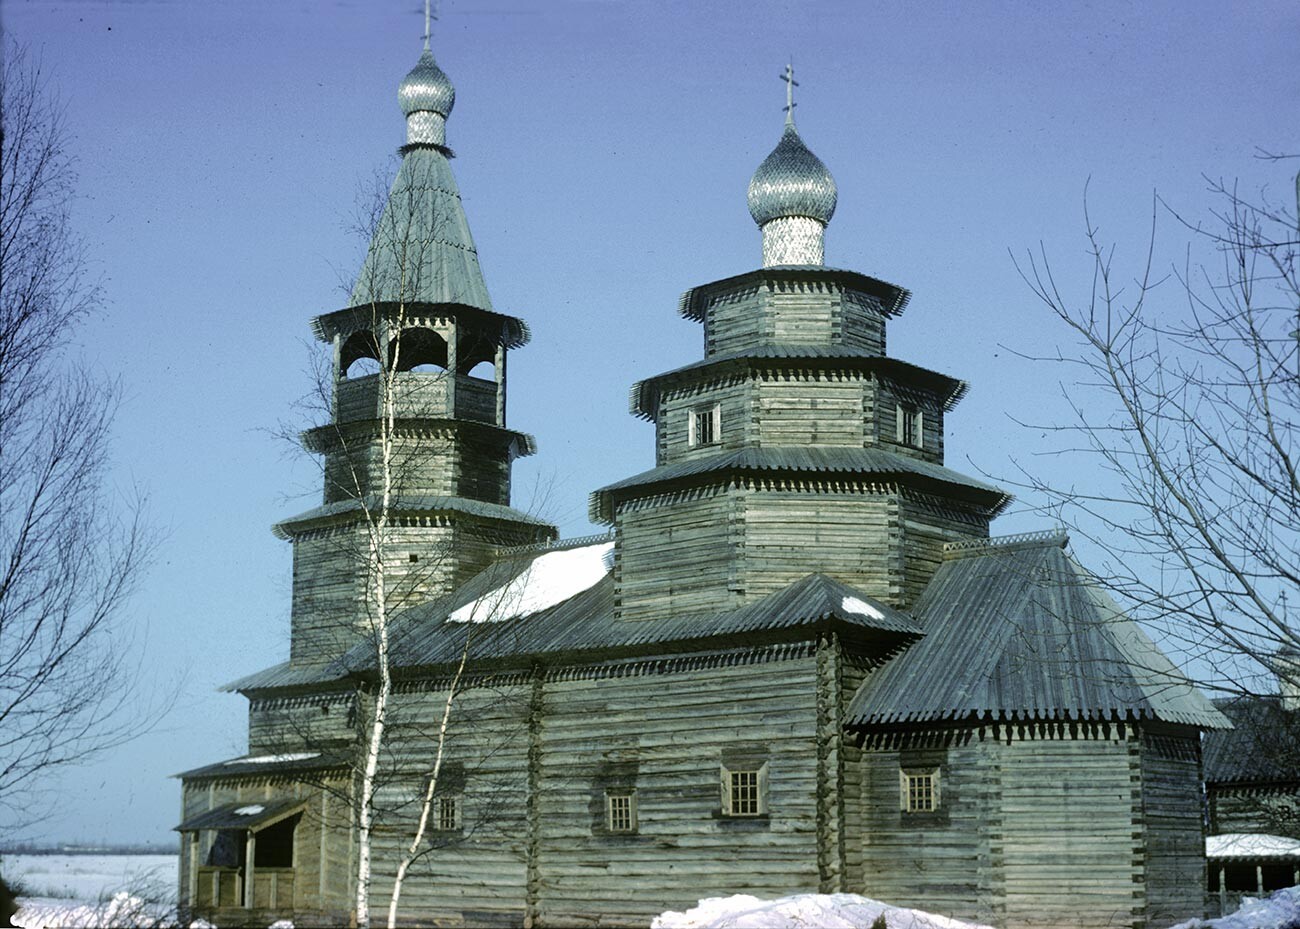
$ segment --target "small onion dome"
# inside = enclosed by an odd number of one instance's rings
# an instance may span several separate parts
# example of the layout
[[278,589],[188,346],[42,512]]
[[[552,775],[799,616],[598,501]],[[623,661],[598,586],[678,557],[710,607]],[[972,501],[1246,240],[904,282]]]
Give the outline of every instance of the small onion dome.
[[748,206],[754,221],[761,226],[775,219],[787,217],[808,217],[824,225],[832,218],[837,203],[837,187],[828,169],[803,143],[792,121],[788,120],[781,140],[755,171],[748,188]]
[[417,64],[404,78],[399,86],[399,101],[404,114],[408,117],[417,112],[434,112],[445,118],[450,115],[455,103],[455,89],[447,76],[437,65],[431,52],[425,49]]

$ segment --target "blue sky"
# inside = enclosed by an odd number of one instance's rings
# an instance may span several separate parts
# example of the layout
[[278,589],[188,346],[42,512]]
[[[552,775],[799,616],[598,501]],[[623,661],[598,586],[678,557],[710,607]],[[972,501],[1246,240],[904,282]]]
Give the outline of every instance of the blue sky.
[[[540,453],[515,468],[516,503],[529,509],[532,486],[550,487],[546,513],[568,535],[587,534],[586,493],[653,464],[651,428],[626,413],[630,382],[701,357],[701,330],[674,312],[684,289],[760,265],[759,235],[746,211],[745,184],[781,132],[784,63],[795,62],[801,134],[838,180],[840,204],[827,236],[827,263],[876,275],[914,291],[908,311],[890,327],[889,353],[970,381],[973,390],[948,419],[948,464],[972,474],[1012,474],[1012,458],[1050,476],[1075,477],[1046,432],[1017,425],[1064,418],[1060,368],[1021,359],[1071,347],[1019,278],[1008,254],[1045,244],[1070,294],[1087,295],[1083,194],[1121,266],[1136,267],[1150,230],[1153,191],[1197,216],[1207,208],[1205,174],[1286,194],[1294,169],[1255,158],[1257,149],[1295,152],[1300,8],[1292,2],[863,3],[450,0],[434,30],[434,53],[458,89],[447,141],[495,306],[529,321],[535,338],[510,358],[510,425],[538,436]],[[404,132],[395,86],[419,55],[422,18],[417,0],[346,2],[10,2],[2,8],[6,33],[31,47],[64,100],[81,163],[76,218],[108,297],[103,312],[79,333],[77,363],[121,377],[128,397],[116,424],[116,480],[144,485],[165,540],[132,613],[146,681],[181,688],[175,707],[140,740],[50,782],[63,799],[34,835],[45,840],[168,840],[180,806],[175,772],[242,752],[247,704],[217,686],[287,656],[290,551],[268,528],[317,500],[318,472],[272,436],[310,386],[310,317],[345,305],[339,282],[356,272],[364,245],[346,230],[360,189],[377,171],[392,172]],[[1178,260],[1187,237],[1161,220],[1158,260]],[[1013,510],[994,528],[1001,533],[1045,528],[1037,517]]]

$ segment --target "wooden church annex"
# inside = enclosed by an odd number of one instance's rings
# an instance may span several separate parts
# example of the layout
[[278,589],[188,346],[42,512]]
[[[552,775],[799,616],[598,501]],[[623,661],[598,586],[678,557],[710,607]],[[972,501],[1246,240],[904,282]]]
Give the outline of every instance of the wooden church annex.
[[[386,909],[397,861],[414,834],[433,754],[443,750],[427,838],[401,892],[401,925],[647,926],[653,915],[727,893],[851,892],[998,926],[1164,927],[1204,910],[1200,732],[1228,724],[1071,558],[1061,532],[990,539],[990,523],[1010,500],[1003,491],[944,466],[944,419],[965,393],[962,381],[886,355],[886,330],[907,308],[906,289],[824,263],[824,233],[837,207],[836,183],[796,130],[791,104],[779,142],[750,179],[748,205],[762,236],[762,267],[688,289],[678,312],[703,326],[703,359],[634,384],[630,411],[655,427],[655,466],[592,493],[590,515],[612,533],[573,541],[510,505],[510,464],[536,444],[506,424],[507,353],[528,344],[528,326],[492,307],[456,185],[444,132],[456,93],[428,49],[398,88],[408,131],[403,160],[350,301],[312,324],[333,355],[329,419],[303,436],[324,462],[322,505],[274,527],[294,548],[290,658],[229,685],[250,700],[247,754],[183,773],[180,908],[219,925],[350,924],[358,869],[359,772],[381,671],[393,679],[373,808],[373,919]],[[375,587],[395,617],[376,656]],[[438,735],[449,692],[455,695],[445,741]],[[383,514],[383,548],[373,545],[375,513]]]

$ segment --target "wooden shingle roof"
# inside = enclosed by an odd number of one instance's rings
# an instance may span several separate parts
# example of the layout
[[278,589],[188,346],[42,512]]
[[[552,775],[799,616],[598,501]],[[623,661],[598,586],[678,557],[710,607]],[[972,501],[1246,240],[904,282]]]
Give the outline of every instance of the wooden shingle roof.
[[1212,729],[1227,726],[1228,722],[1066,552],[1064,532],[1014,540],[952,547],[913,610],[926,636],[867,679],[851,705],[849,723],[861,727],[904,727],[912,724],[974,721],[1151,719]]
[[1207,733],[1203,745],[1204,780],[1210,785],[1279,784],[1300,784],[1300,712],[1285,709],[1277,696],[1243,696],[1214,701],[1215,705],[1233,724],[1234,729]]
[[[810,639],[818,630],[831,628],[883,657],[923,634],[911,616],[825,575],[813,574],[739,609],[646,622],[622,620],[615,617],[612,575],[607,574],[592,586],[554,606],[526,616],[500,621],[475,623],[453,622],[446,618],[459,607],[496,588],[511,572],[525,584],[529,558],[516,558],[491,566],[452,597],[404,612],[390,639],[394,666],[408,669],[407,675],[458,663],[468,637],[470,662],[526,666],[537,660],[544,664],[678,654],[694,650],[740,647]],[[243,692],[284,687],[316,686],[351,676],[365,676],[374,669],[373,647],[366,641],[330,665],[311,668],[284,663],[235,681],[226,688]]]

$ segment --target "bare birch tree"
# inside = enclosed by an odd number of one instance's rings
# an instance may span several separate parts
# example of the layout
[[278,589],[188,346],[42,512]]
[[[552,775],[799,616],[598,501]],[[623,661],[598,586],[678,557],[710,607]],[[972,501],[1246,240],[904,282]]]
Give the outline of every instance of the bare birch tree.
[[61,105],[45,91],[41,70],[20,45],[6,46],[0,90],[0,806],[13,824],[38,813],[30,804],[43,776],[54,766],[78,763],[142,730],[141,720],[122,712],[132,708],[132,666],[122,612],[142,572],[150,548],[137,506],[114,507],[106,484],[110,427],[118,396],[117,384],[79,370],[68,350],[75,327],[100,306],[100,291],[86,271],[85,252],[69,220],[76,176]]
[[[1249,199],[1224,182],[1211,182],[1211,214],[1201,223],[1186,218],[1158,199],[1154,200],[1151,238],[1126,269],[1085,210],[1091,287],[1081,293],[1064,292],[1043,248],[1016,262],[1022,277],[1074,338],[1075,348],[1050,359],[1074,370],[1064,389],[1075,415],[1073,423],[1041,427],[1063,439],[1058,454],[1090,476],[1091,492],[1038,479],[1024,466],[1025,482],[1072,530],[1107,554],[1101,578],[1131,614],[1153,626],[1201,684],[1223,693],[1253,695],[1300,688],[1300,493],[1300,289],[1297,218],[1290,203],[1274,203],[1265,193]],[[1156,230],[1167,225],[1188,236],[1187,256],[1167,272],[1158,268]]]
[[[368,926],[373,918],[372,889],[377,875],[393,880],[387,922],[395,926],[402,886],[413,865],[439,848],[430,838],[430,821],[440,789],[456,703],[470,685],[466,672],[476,628],[508,613],[512,594],[499,591],[475,607],[475,615],[458,625],[463,637],[432,729],[394,717],[395,669],[392,638],[402,612],[445,594],[448,570],[456,558],[450,544],[422,540],[418,563],[406,563],[413,542],[403,532],[397,503],[405,495],[425,493],[430,465],[447,450],[443,440],[413,431],[407,419],[443,415],[423,408],[460,373],[453,358],[431,350],[425,275],[441,273],[430,254],[439,231],[431,224],[424,190],[400,173],[393,189],[364,195],[357,230],[371,245],[360,279],[350,287],[357,327],[338,363],[317,367],[317,388],[306,405],[330,424],[305,434],[310,451],[328,450],[323,469],[327,500],[345,503],[357,516],[359,534],[339,536],[339,555],[359,568],[362,617],[338,616],[367,654],[355,777],[344,798],[353,812],[357,837],[354,903],[357,925]],[[365,393],[365,405],[378,414],[362,428],[341,416],[343,391]],[[377,860],[375,837],[380,830],[410,829],[395,860]],[[415,798],[389,803],[391,794],[406,796],[412,783],[420,786]]]

